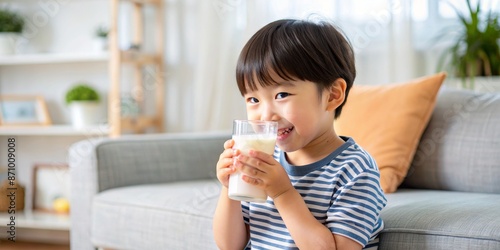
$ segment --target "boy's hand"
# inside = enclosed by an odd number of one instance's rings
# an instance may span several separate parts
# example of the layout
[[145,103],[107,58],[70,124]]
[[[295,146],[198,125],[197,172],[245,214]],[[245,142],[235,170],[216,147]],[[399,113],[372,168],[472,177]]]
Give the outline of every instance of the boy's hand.
[[233,159],[234,153],[232,148],[234,145],[234,140],[230,139],[224,143],[224,149],[225,149],[221,154],[217,163],[216,167],[217,177],[223,186],[227,188],[228,187],[229,179],[230,174],[234,173],[236,170],[234,166],[233,165]]
[[248,156],[241,154],[237,156],[235,163],[236,168],[243,173],[243,180],[253,185],[255,185],[265,190],[268,196],[274,199],[286,192],[294,189],[285,170],[272,156],[260,151],[250,150]]

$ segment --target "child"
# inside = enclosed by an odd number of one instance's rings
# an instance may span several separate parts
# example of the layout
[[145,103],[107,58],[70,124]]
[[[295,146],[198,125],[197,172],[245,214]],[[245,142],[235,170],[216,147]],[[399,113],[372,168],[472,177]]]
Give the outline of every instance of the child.
[[[386,203],[386,199],[380,187],[378,167],[372,157],[350,138],[336,135],[333,125],[334,118],[339,116],[355,77],[355,67],[353,49],[342,34],[330,23],[288,19],[272,22],[261,29],[247,42],[240,55],[236,70],[237,84],[246,102],[248,119],[278,121],[279,129],[274,157],[252,149],[247,156],[232,148],[234,143],[231,139],[224,144],[224,150],[217,164],[217,177],[223,185],[214,217],[214,238],[220,249],[242,249],[246,247],[254,249],[378,249],[378,234],[384,227],[379,213]],[[266,203],[241,202],[228,199],[228,178],[234,171],[242,171],[243,180],[264,190],[268,196]]]

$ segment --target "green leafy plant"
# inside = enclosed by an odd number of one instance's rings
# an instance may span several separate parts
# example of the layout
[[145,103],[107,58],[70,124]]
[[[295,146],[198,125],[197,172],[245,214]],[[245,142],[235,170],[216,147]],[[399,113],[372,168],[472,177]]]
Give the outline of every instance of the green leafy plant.
[[74,101],[99,101],[100,97],[96,90],[89,86],[85,84],[78,84],[70,89],[66,94],[66,103],[69,104]]
[[24,25],[24,20],[21,15],[20,15],[13,11],[11,11],[7,9],[0,9],[0,32],[11,32],[20,33],[23,31]]
[[107,38],[107,37],[109,33],[109,29],[102,25],[101,25],[99,26],[98,26],[95,32],[95,34],[97,37],[106,38]]
[[[439,72],[448,58],[448,67],[451,74],[461,78],[463,87],[474,88],[474,76],[494,76],[500,74],[500,50],[498,40],[500,37],[500,31],[499,18],[498,14],[490,12],[484,13],[479,0],[474,8],[471,4],[470,0],[466,0],[468,11],[466,16],[460,12],[455,6],[451,5],[455,10],[460,21],[460,25],[459,29],[454,28],[459,32],[453,45],[443,52],[438,65]],[[469,78],[469,84],[466,83]]]

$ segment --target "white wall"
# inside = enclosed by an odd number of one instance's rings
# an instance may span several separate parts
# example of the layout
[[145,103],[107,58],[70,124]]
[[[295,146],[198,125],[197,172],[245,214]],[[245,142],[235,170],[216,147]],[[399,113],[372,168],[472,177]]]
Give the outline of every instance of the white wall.
[[110,20],[109,13],[110,1],[100,0],[39,0],[41,1],[29,0],[18,1],[10,0],[4,0],[3,6],[7,6],[20,11],[26,19],[26,28],[22,35],[28,40],[20,48],[22,52],[89,52],[93,50],[93,37],[96,27],[100,24],[108,24]]

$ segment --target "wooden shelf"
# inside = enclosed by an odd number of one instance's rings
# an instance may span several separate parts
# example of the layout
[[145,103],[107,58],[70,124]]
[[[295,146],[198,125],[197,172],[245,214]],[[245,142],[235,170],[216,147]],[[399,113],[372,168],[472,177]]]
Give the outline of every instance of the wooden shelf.
[[[140,107],[144,107],[146,79],[153,76],[155,83],[154,93],[149,93],[148,99],[152,97],[155,103],[154,107],[155,111],[155,115],[145,115],[151,113],[140,108],[139,116],[131,118],[122,116],[120,105],[110,105],[108,115],[109,115],[108,122],[113,125],[109,135],[112,137],[120,136],[124,131],[131,131],[135,133],[146,133],[151,128],[158,132],[163,132],[164,128],[164,100],[165,96],[164,61],[164,11],[163,0],[111,0],[111,19],[112,21],[109,34],[110,67],[110,80],[111,84],[110,88],[109,99],[109,103],[120,103],[121,86],[123,81],[121,71],[123,64],[129,64],[132,66],[134,91],[134,100]],[[132,44],[137,45],[138,48],[145,44],[145,38],[144,29],[146,25],[144,21],[154,19],[153,23],[147,25],[155,28],[154,33],[154,40],[155,48],[153,52],[143,52],[138,49],[122,50],[119,46],[118,21],[122,11],[119,6],[122,2],[132,6],[131,26],[132,32]],[[148,18],[145,18],[145,4],[155,5],[153,7],[154,13],[147,13]],[[152,70],[147,72],[147,78],[145,73],[146,66]]]
[[27,54],[5,55],[0,55],[0,65],[4,66],[13,65],[45,64],[60,63],[83,62],[107,62],[109,59],[109,53],[55,53]]
[[161,0],[125,0],[133,3],[142,4],[152,4],[159,5]]
[[131,51],[121,51],[121,58],[122,62],[135,64],[140,65],[154,64],[158,63],[161,59],[161,57],[155,54],[148,54],[139,52]]
[[60,125],[36,126],[0,126],[0,136],[4,135],[15,136],[73,136],[96,135],[108,135],[110,131],[109,125],[98,125],[86,128],[78,129],[70,125]]
[[158,122],[158,118],[154,116],[140,116],[138,117],[122,117],[121,122],[122,130],[128,131],[133,130],[142,131],[149,127],[154,126],[156,126]]

